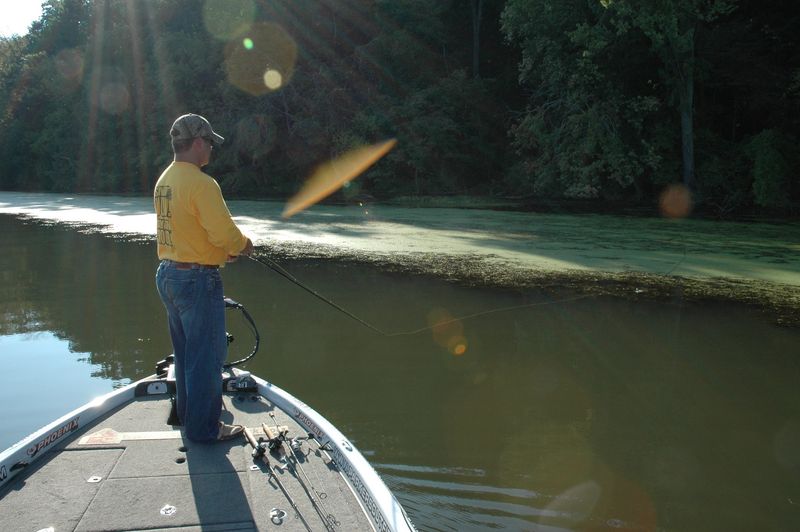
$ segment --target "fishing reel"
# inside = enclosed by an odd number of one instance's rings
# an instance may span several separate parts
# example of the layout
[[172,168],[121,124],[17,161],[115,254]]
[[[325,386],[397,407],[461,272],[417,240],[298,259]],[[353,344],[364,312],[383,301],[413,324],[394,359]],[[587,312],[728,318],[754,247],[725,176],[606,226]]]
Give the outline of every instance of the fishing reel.
[[[266,437],[259,437],[252,453],[253,458],[260,458],[269,452],[275,455],[279,455],[284,442],[288,442],[287,438],[288,428],[284,426],[280,427],[277,426],[272,429],[265,424],[261,424]],[[284,457],[286,460],[286,450],[284,450]]]
[[282,440],[279,438],[270,438],[258,437],[258,448],[253,450],[253,457],[259,457],[263,455],[266,451],[277,453],[281,448],[282,444]]

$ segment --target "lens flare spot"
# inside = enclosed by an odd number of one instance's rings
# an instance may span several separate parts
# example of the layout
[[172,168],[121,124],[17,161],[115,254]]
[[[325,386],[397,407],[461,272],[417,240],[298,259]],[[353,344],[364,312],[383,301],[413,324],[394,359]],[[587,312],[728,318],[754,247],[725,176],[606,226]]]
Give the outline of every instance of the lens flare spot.
[[451,315],[450,312],[442,308],[434,308],[427,314],[428,321],[434,342],[455,356],[461,356],[466,353],[468,346],[468,342],[464,336],[463,323],[459,320]]
[[693,206],[691,192],[684,184],[671,184],[660,195],[659,205],[662,216],[669,218],[684,218],[690,214]]
[[[280,26],[274,23],[255,23],[247,32],[246,38],[230,40],[225,49],[225,68],[229,82],[241,90],[255,96],[260,96],[284,87],[289,83],[294,72],[297,58],[297,45],[290,35]],[[280,82],[274,74],[269,74],[269,80],[265,79],[270,72],[280,73]]]
[[126,86],[119,82],[111,82],[103,86],[100,91],[99,98],[100,107],[106,112],[112,114],[120,114],[128,109],[130,99],[130,95]]
[[256,12],[256,6],[253,0],[206,0],[203,9],[203,20],[207,31],[217,39],[227,41],[249,30],[254,23]]
[[77,49],[64,49],[59,52],[55,59],[56,68],[60,75],[67,80],[79,80],[83,73],[84,65],[83,55]]
[[283,76],[276,70],[272,69],[268,69],[264,74],[264,83],[268,88],[272,90],[276,90],[280,88],[282,84]]
[[447,339],[447,348],[449,352],[455,356],[460,356],[466,353],[468,344],[466,338],[459,334],[451,337]]
[[269,115],[263,114],[255,113],[242,117],[237,124],[235,130],[237,156],[244,164],[251,164],[267,156],[275,146],[277,129]]

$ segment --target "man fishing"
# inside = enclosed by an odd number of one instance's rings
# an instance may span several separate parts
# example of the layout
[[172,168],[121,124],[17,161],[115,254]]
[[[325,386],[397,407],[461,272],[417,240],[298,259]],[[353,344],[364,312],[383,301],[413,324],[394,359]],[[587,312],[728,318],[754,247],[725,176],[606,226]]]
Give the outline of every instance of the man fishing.
[[222,280],[219,269],[240,255],[250,255],[253,251],[252,241],[243,235],[232,219],[217,182],[201,170],[209,162],[213,149],[223,144],[224,138],[216,133],[204,117],[194,114],[185,114],[176,119],[170,131],[174,160],[163,172],[155,185],[154,204],[157,216],[157,235],[159,264],[156,275],[157,290],[167,311],[169,328],[174,354],[177,393],[176,404],[178,418],[184,427],[186,436],[192,441],[207,442],[229,439],[241,433],[243,429],[240,425],[229,425],[220,421],[222,398],[221,372],[227,353]]

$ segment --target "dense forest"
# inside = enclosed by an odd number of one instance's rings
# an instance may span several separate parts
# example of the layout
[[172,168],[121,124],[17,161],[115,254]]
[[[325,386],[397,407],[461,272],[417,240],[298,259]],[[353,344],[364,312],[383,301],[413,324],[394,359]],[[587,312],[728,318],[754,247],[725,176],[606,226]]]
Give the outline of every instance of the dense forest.
[[294,192],[315,166],[352,148],[390,138],[398,139],[397,147],[346,191],[346,196],[377,197],[462,195],[520,199],[529,202],[580,202],[590,205],[654,205],[667,187],[676,184],[691,192],[696,211],[720,217],[742,214],[798,215],[800,208],[800,14],[791,0],[49,0],[27,34],[0,40],[0,189],[75,192],[147,193],[171,156],[168,129],[175,117],[188,111],[205,115],[227,140],[208,168],[231,197],[283,197]]

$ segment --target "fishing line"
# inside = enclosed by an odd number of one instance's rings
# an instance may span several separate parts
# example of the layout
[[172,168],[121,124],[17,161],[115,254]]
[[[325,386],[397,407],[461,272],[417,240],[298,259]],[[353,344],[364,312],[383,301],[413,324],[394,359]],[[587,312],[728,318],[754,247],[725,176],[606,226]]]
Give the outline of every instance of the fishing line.
[[[687,247],[685,239],[681,237],[680,242],[683,247],[683,253],[681,258],[666,272],[661,275],[670,276],[686,259],[688,254]],[[671,243],[678,238],[674,238],[669,240],[666,242]]]
[[367,322],[301,282],[275,262],[268,258],[260,258],[250,254],[249,258],[272,270],[299,287],[368,328],[385,337],[410,336],[452,323],[491,314],[540,306],[564,303],[592,297],[591,293],[558,300],[525,304],[492,309],[468,315],[457,317],[428,326],[413,330],[389,333]]
[[249,254],[249,258],[271,269],[291,282],[301,288],[365,326],[382,335],[389,336],[385,332],[360,318],[309,287],[305,285],[276,263],[269,258],[263,259]]
[[558,300],[524,304],[487,310],[472,314],[453,318],[445,321],[441,321],[432,326],[425,327],[415,330],[385,334],[390,337],[395,336],[412,335],[437,328],[452,323],[466,320],[491,314],[534,307],[539,306],[543,306],[568,302],[579,300],[591,297],[596,297],[592,294],[585,294],[568,298]]

